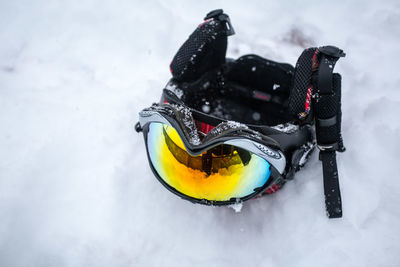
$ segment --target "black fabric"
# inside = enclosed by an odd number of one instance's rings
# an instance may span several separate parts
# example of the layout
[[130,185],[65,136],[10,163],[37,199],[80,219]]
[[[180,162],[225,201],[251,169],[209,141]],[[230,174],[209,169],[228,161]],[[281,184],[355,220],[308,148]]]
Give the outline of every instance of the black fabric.
[[225,62],[225,57],[227,46],[227,42],[226,27],[224,23],[215,19],[210,19],[199,26],[189,37],[177,52],[172,61],[170,67],[173,77],[180,82],[190,82],[198,79],[204,73],[220,66]]
[[186,84],[183,90],[183,94],[181,98],[186,105],[196,110],[200,110],[209,115],[226,120],[232,120],[247,124],[264,125],[269,125],[271,126],[288,122],[292,119],[291,115],[287,113],[285,108],[282,104],[269,101],[266,102],[252,98],[252,90],[249,88],[244,88],[244,91],[240,90],[236,87],[232,87],[228,81],[226,87],[222,88],[214,82],[205,80],[203,84],[210,84],[210,87],[205,87],[200,84]]
[[341,120],[341,76],[338,74],[333,74],[333,95],[324,95],[319,98],[317,103],[314,103],[314,106],[317,117],[323,119],[328,119],[337,116],[337,123],[331,126],[325,127],[316,127],[316,132],[317,140],[319,145],[327,145],[335,143],[339,141],[341,129],[340,130]]
[[323,168],[324,183],[325,201],[327,214],[329,218],[338,218],[342,217],[342,209],[341,196],[339,184],[339,180],[337,168],[336,157],[336,151],[320,151],[320,159],[322,160]]
[[230,81],[236,82],[249,88],[259,90],[262,92],[271,93],[275,95],[282,95],[288,97],[291,90],[294,71],[294,67],[292,65],[284,63],[280,63],[269,60],[256,55],[245,55],[236,60],[231,64],[226,73],[226,78]]
[[318,48],[310,48],[303,51],[298,60],[296,64],[294,75],[293,86],[290,93],[289,102],[289,110],[291,114],[297,118],[301,118],[301,113],[305,112],[305,105],[309,86],[311,85],[313,62],[313,56]]
[[193,82],[181,82],[171,81],[169,85],[173,84],[182,91],[181,99],[185,104],[194,109],[203,111],[205,106],[207,107],[205,113],[222,119],[238,121],[248,124],[263,125],[267,125],[271,126],[292,121],[292,116],[287,110],[287,106],[292,79],[294,71],[294,67],[288,64],[274,62],[255,55],[246,55],[236,60],[232,60],[224,64],[220,68],[204,73],[200,78]]
[[[313,100],[314,113],[317,121],[321,119],[335,121],[336,123],[325,124],[319,123],[316,124],[316,131],[317,143],[320,149],[320,159],[323,165],[323,175],[326,210],[329,218],[337,218],[342,217],[342,207],[336,158],[336,151],[340,150],[339,145],[341,141],[340,127],[341,119],[341,76],[338,74],[332,74],[333,67],[338,58],[329,59],[322,55],[319,67],[318,76],[314,83],[314,88],[316,92],[316,96]],[[320,71],[322,67],[325,71]]]

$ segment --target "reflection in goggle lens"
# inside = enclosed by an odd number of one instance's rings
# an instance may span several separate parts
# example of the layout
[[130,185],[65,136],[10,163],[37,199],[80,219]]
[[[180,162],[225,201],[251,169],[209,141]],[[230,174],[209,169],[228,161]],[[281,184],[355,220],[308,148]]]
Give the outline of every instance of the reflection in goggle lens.
[[174,128],[166,124],[153,122],[149,124],[149,129],[147,137],[147,145],[151,161],[155,169],[159,175],[167,184],[181,193],[190,197],[198,199],[206,199],[212,201],[226,201],[232,198],[241,198],[254,193],[254,189],[264,186],[271,175],[270,164],[264,159],[244,149],[235,146],[222,144],[209,149],[198,156],[192,156],[187,152],[179,135]]

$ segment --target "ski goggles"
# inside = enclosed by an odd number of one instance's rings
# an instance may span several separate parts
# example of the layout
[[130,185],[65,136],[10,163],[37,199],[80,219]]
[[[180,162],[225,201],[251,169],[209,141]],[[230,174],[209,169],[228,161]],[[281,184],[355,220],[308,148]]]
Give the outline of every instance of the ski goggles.
[[225,205],[247,200],[265,191],[269,187],[284,182],[281,174],[285,171],[286,159],[276,141],[253,130],[249,129],[246,125],[230,121],[221,122],[205,135],[196,129],[196,120],[192,114],[193,110],[184,106],[166,103],[168,104],[155,104],[139,113],[139,122],[135,129],[143,131],[149,162],[152,170],[160,182],[168,189],[179,196],[193,202],[212,205]]
[[[150,165],[155,175],[164,186],[181,197],[197,203],[221,205],[244,201],[264,192],[268,194],[274,193],[304,165],[317,142],[323,167],[324,188],[326,209],[329,218],[342,217],[342,207],[335,153],[345,151],[341,134],[341,75],[333,72],[337,60],[345,55],[341,49],[333,46],[314,47],[305,49],[298,59],[295,67],[289,64],[276,62],[251,54],[235,59],[226,58],[227,37],[234,33],[229,17],[223,10],[214,10],[207,14],[204,20],[187,39],[175,55],[170,65],[172,77],[164,89],[161,100],[164,104],[155,105],[140,112],[140,120],[136,127],[137,132],[143,131]],[[245,124],[225,120],[231,119]]]

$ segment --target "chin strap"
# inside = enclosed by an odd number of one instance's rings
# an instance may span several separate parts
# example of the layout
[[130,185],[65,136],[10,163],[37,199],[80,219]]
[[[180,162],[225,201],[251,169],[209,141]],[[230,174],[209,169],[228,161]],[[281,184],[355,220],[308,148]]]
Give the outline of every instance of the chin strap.
[[337,218],[342,217],[342,205],[336,159],[336,151],[342,152],[345,151],[341,134],[341,75],[333,72],[334,66],[339,58],[345,56],[342,50],[333,46],[325,46],[317,49],[313,58],[312,71],[313,97],[313,107],[316,124],[316,130],[317,144],[320,151],[319,159],[322,160],[325,201],[327,214],[329,218]]

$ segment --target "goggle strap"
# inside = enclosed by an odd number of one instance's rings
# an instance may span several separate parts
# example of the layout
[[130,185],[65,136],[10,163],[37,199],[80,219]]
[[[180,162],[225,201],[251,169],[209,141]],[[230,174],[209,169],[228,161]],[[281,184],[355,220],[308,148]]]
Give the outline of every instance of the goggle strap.
[[338,218],[342,217],[342,204],[337,167],[336,158],[336,151],[320,151],[320,160],[322,161],[323,171],[323,175],[324,179],[323,180],[325,196],[325,201],[327,216],[330,218]]
[[329,218],[338,218],[342,217],[342,204],[336,158],[336,151],[342,152],[345,150],[341,134],[341,75],[332,72],[338,59],[346,55],[338,47],[328,46],[317,48],[316,53],[319,53],[319,62],[313,66],[313,72],[314,78],[312,84],[315,91],[313,93],[313,104],[316,123],[316,134],[318,147],[320,150],[320,157],[323,167],[323,177],[325,200],[327,214]]

